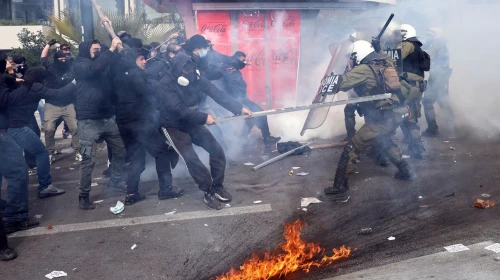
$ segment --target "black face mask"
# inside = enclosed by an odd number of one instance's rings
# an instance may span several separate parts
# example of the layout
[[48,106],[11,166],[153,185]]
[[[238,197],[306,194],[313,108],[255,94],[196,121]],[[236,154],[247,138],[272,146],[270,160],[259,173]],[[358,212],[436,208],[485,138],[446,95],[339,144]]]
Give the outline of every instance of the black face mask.
[[244,67],[245,69],[246,63],[240,60],[238,60],[237,65],[237,69],[242,70]]
[[54,63],[54,64],[58,70],[60,70],[65,71],[69,69],[69,67],[68,62],[64,62],[57,60]]
[[93,60],[97,59],[101,54],[103,52],[99,51],[95,51],[97,52],[94,52],[94,55]]

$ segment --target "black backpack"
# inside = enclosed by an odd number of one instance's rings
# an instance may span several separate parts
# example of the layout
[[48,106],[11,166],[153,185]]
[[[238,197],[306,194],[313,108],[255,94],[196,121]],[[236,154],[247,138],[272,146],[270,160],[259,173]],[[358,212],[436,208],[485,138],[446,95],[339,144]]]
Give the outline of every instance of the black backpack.
[[419,66],[422,71],[429,71],[431,66],[431,60],[430,55],[426,52],[422,50],[420,50],[419,55]]

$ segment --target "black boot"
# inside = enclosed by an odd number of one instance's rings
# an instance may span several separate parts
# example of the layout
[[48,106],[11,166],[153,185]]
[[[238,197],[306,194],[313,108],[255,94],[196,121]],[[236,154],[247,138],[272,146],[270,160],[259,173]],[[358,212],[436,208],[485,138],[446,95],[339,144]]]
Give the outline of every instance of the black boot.
[[127,195],[125,199],[125,205],[132,205],[145,199],[145,196],[137,192],[132,194],[127,194]]
[[219,200],[216,198],[215,193],[212,189],[209,189],[206,193],[205,191],[204,199],[205,203],[211,208],[217,210],[221,210],[222,208],[222,206]]
[[18,256],[15,250],[7,247],[8,248],[2,249],[0,249],[0,260],[3,261],[9,261],[14,259]]
[[106,178],[112,177],[111,176],[111,164],[107,169],[102,172],[102,175]]
[[437,128],[438,127],[434,128],[428,127],[423,133],[422,131],[422,136],[425,137],[435,137],[439,135],[439,132]]
[[389,161],[387,157],[380,154],[377,157],[376,161],[377,165],[384,167],[390,166],[389,165]]
[[325,194],[332,195],[334,201],[341,201],[346,202],[349,198],[346,193],[349,189],[348,182],[348,178],[346,174],[347,166],[349,163],[349,152],[354,151],[354,147],[352,142],[348,142],[344,148],[343,152],[340,158],[337,168],[332,188],[331,186],[324,189]]
[[416,175],[415,174],[411,169],[407,162],[403,160],[398,164],[396,166],[398,169],[399,170],[395,173],[394,178],[400,180],[412,181],[416,179]]
[[266,146],[268,145],[272,145],[278,143],[281,139],[281,137],[277,137],[269,136],[268,137],[264,137],[263,140],[263,141]]
[[409,150],[410,156],[415,159],[419,159],[420,160],[424,158],[424,155],[425,149],[422,143],[420,142],[418,143],[412,143],[414,144],[410,145]]
[[230,202],[232,199],[232,195],[224,188],[222,184],[214,184],[212,188],[217,199],[222,202]]
[[5,228],[5,232],[6,234],[10,234],[19,231],[28,230],[39,226],[39,222],[33,219],[29,218],[25,218],[25,219],[18,221],[5,221],[4,224]]
[[79,197],[79,205],[80,209],[85,210],[90,210],[95,209],[95,205],[89,200],[89,195],[88,193],[86,194],[80,194]]
[[165,200],[167,199],[181,197],[183,194],[183,189],[172,186],[168,186],[164,188],[160,188],[159,192],[158,193],[158,199],[161,200]]

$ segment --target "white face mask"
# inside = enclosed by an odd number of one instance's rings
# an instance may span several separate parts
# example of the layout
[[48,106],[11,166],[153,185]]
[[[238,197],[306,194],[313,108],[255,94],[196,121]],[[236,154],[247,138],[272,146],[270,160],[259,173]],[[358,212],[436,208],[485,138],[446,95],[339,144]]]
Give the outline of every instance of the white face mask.
[[184,86],[188,86],[189,84],[189,80],[183,76],[180,76],[177,81],[179,85]]
[[208,52],[208,50],[206,49],[202,49],[201,53],[200,54],[200,58],[202,58],[206,56]]

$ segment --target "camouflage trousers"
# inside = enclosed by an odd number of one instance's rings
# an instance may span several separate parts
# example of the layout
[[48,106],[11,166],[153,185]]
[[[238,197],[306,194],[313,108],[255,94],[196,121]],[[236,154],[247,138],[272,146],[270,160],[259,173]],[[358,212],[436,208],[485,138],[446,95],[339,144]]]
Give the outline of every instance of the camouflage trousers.
[[401,151],[397,144],[393,141],[392,137],[399,125],[399,124],[392,115],[392,111],[388,110],[386,113],[387,117],[382,120],[372,120],[365,116],[365,124],[357,131],[352,140],[353,149],[349,152],[349,159],[346,171],[346,176],[355,173],[357,169],[356,162],[359,158],[359,154],[362,152],[366,152],[371,150],[375,147],[382,155],[387,156],[390,161],[395,165],[399,164],[402,160],[402,156]]
[[437,101],[442,111],[442,114],[444,118],[444,121],[453,131],[455,127],[455,120],[453,110],[452,110],[449,98],[448,88],[447,84],[441,83],[432,83],[434,84],[429,84],[429,88],[425,93],[422,103],[424,110],[425,117],[428,125],[428,130],[437,131],[438,129],[436,114],[435,110],[434,105]]

